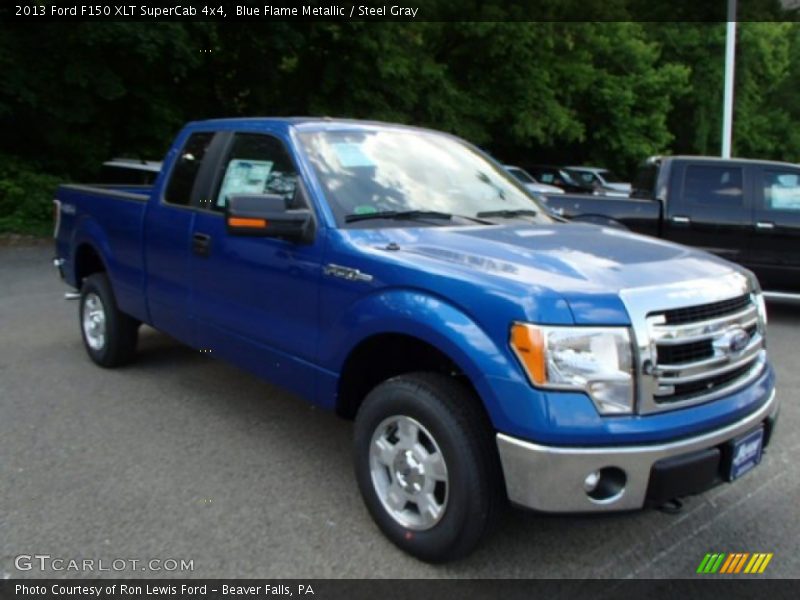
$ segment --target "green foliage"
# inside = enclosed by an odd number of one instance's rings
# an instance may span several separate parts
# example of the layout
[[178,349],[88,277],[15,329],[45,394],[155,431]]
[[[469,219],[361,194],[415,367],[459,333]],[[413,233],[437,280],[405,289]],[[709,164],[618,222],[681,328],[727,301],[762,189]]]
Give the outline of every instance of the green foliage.
[[[7,27],[0,34],[0,154],[8,157],[0,173],[0,228],[50,228],[49,190],[55,179],[43,173],[61,173],[73,180],[93,179],[101,163],[113,156],[161,158],[177,130],[188,120],[243,115],[329,115],[411,123],[449,131],[473,141],[508,163],[594,163],[631,175],[634,166],[647,155],[672,152],[712,154],[719,152],[725,24],[709,22],[630,22],[629,11],[651,6],[655,18],[665,18],[666,5],[638,0],[541,0],[510,4],[495,0],[461,3],[454,17],[484,19],[470,22],[411,22],[133,23],[99,22]],[[739,24],[733,149],[737,155],[800,161],[800,24],[758,21]],[[742,7],[774,18],[780,7],[774,0],[757,0]],[[713,9],[700,3],[669,4],[672,18]],[[441,15],[454,8],[442,0],[427,0]],[[605,22],[568,22],[575,15],[602,18]],[[532,15],[552,20],[536,22],[510,21]]]
[[52,231],[53,200],[55,190],[61,179],[51,175],[43,174],[18,160],[10,157],[0,155],[0,233],[10,232],[40,235],[46,235]]

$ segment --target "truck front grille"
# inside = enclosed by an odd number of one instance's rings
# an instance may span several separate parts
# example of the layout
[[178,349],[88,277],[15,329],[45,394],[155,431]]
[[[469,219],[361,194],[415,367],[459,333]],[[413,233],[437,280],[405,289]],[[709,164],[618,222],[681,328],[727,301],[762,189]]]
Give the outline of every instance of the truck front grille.
[[667,324],[674,325],[685,323],[690,323],[714,318],[738,312],[742,310],[751,303],[749,295],[743,295],[738,297],[708,304],[668,310],[662,313]]
[[646,318],[651,346],[650,358],[643,366],[644,373],[653,378],[652,394],[654,403],[662,409],[675,408],[686,402],[698,403],[735,390],[760,372],[765,360],[764,341],[758,326],[758,309],[749,294],[721,301],[652,313]]

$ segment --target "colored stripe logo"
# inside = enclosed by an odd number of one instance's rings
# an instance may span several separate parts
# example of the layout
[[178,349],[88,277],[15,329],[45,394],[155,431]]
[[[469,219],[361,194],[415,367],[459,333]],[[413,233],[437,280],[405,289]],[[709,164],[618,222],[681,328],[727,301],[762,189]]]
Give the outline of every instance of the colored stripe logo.
[[773,553],[707,553],[698,567],[696,573],[701,574],[738,574],[742,573],[747,574],[759,574],[764,572],[767,566],[773,557]]

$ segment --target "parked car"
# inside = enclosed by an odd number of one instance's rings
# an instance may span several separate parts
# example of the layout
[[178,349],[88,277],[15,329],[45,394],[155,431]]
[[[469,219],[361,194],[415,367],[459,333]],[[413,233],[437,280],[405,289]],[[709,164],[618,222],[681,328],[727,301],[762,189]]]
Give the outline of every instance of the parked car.
[[404,550],[426,561],[441,561],[465,555],[481,540],[506,502],[552,513],[625,511],[661,504],[740,477],[758,465],[778,414],[774,373],[765,353],[765,308],[757,281],[750,272],[704,252],[619,230],[553,220],[498,164],[471,145],[449,135],[416,128],[350,120],[263,118],[191,122],[179,133],[151,190],[134,192],[124,188],[66,185],[57,190],[56,264],[67,284],[81,290],[77,321],[88,357],[101,367],[116,367],[134,358],[139,324],[147,323],[211,357],[228,360],[354,422],[354,472],[367,509],[386,536]]
[[553,185],[544,184],[539,182],[523,169],[519,167],[511,165],[505,165],[505,169],[517,179],[526,189],[535,194],[560,194],[565,192],[562,189]]
[[768,296],[790,298],[800,296],[800,165],[769,161],[688,156],[654,157],[642,166],[635,181],[632,198],[624,200],[573,195],[546,198],[546,203],[555,213],[571,219],[625,227],[638,232],[701,248],[745,266],[757,275]]
[[595,194],[599,194],[613,196],[628,197],[631,192],[631,184],[625,181],[614,174],[610,170],[596,167],[566,167],[564,170],[574,179],[584,184],[593,188]]
[[525,170],[534,177],[538,182],[555,186],[569,193],[585,193],[590,194],[594,193],[594,188],[590,185],[584,183],[575,179],[561,167],[549,165],[534,165],[530,166],[526,166]]

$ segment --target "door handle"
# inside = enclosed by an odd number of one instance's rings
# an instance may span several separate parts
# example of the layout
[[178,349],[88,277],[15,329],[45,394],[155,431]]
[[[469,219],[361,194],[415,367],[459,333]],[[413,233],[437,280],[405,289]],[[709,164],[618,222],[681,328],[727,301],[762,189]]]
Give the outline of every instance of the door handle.
[[758,230],[771,230],[775,229],[775,224],[772,222],[763,221],[760,221],[756,222],[755,227]]
[[200,256],[207,256],[210,254],[211,240],[211,236],[203,233],[194,233],[192,237],[192,249],[194,253]]
[[689,224],[691,223],[691,219],[689,217],[676,215],[672,217],[672,219],[673,223],[678,224]]

